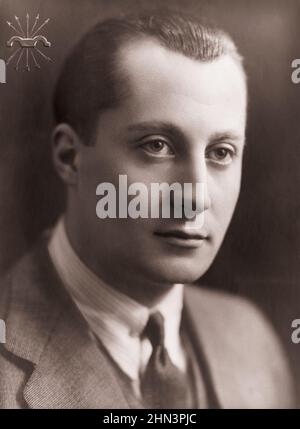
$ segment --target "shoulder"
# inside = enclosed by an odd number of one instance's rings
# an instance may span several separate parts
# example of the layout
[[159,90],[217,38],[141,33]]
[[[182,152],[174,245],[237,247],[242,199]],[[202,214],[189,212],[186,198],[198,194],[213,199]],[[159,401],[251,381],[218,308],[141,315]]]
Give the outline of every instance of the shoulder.
[[[70,323],[73,322],[73,315],[68,296],[63,291],[49,257],[47,249],[47,242],[44,235],[24,256],[20,258],[4,277],[0,281],[0,318],[4,321],[6,328],[6,337],[4,343],[0,345],[0,408],[22,408],[26,405],[21,394],[27,381],[50,339],[54,328],[62,315],[70,316]],[[74,328],[78,327],[77,323]]]
[[[22,362],[15,358],[15,356],[8,351],[7,344],[11,338],[11,332],[9,320],[11,314],[10,309],[10,304],[12,293],[12,280],[14,268],[0,279],[0,319],[2,331],[1,333],[0,348],[0,408],[18,408],[23,406],[18,401],[16,391],[21,388],[26,379],[26,366],[24,366]],[[19,326],[19,331],[22,329]]]
[[24,301],[28,304],[37,304],[39,300],[43,300],[51,294],[52,284],[58,282],[58,277],[50,258],[48,250],[49,231],[45,230],[38,238],[28,249],[26,253],[18,259],[8,271],[0,280],[0,309],[6,308],[9,304],[17,302],[19,304]]
[[204,323],[212,329],[219,329],[222,325],[223,337],[232,337],[239,335],[240,339],[249,342],[255,340],[254,346],[259,343],[258,332],[260,338],[267,334],[267,338],[262,339],[266,341],[269,337],[271,341],[278,338],[270,322],[257,305],[245,298],[233,294],[220,291],[209,290],[208,288],[198,286],[186,286],[186,297],[190,307],[195,314],[195,317],[199,319],[199,322]]
[[221,390],[226,388],[226,394],[227,408],[236,407],[236,395],[239,395],[238,406],[254,408],[285,408],[293,405],[294,393],[288,361],[279,339],[271,323],[257,306],[248,300],[231,294],[217,291],[212,291],[206,288],[191,286],[186,286],[186,299],[202,344],[206,351],[216,377],[219,381]]
[[257,329],[266,328],[269,323],[259,308],[254,303],[247,299],[233,294],[221,291],[209,290],[207,287],[186,285],[186,297],[190,305],[201,320],[205,316],[205,322],[217,327],[221,322],[224,327],[232,328],[234,332],[243,330],[247,326],[247,331]]

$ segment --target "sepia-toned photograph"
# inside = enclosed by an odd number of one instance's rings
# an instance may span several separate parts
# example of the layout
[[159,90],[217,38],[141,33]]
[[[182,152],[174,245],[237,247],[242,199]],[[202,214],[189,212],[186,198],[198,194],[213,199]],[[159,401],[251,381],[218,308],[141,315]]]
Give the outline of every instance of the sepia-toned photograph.
[[[300,0],[25,0],[0,0],[0,409],[102,409],[102,422],[137,424],[144,420],[129,410],[164,410],[158,423],[199,423],[203,409],[300,409],[300,167]],[[157,416],[147,414],[150,424]]]

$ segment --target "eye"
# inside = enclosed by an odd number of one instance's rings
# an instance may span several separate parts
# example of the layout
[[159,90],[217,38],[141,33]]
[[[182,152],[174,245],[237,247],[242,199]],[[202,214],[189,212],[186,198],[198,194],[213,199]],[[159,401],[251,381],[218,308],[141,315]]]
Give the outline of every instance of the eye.
[[232,146],[228,145],[221,145],[223,146],[212,147],[214,148],[208,150],[206,155],[207,159],[218,164],[225,165],[227,165],[231,163],[235,154],[235,150]]
[[164,140],[160,138],[154,138],[145,142],[141,145],[144,151],[153,156],[160,157],[164,157],[173,156],[174,152],[170,145]]

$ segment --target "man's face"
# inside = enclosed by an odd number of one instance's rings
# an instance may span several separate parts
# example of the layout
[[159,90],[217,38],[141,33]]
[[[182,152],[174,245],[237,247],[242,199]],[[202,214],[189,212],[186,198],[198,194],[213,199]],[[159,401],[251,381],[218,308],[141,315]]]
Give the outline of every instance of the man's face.
[[[246,96],[245,81],[242,71],[232,58],[224,56],[212,62],[202,63],[166,49],[152,41],[145,40],[128,44],[120,51],[120,68],[129,82],[130,95],[117,107],[100,114],[95,146],[81,146],[77,194],[82,240],[86,245],[85,259],[102,278],[112,284],[123,282],[143,285],[143,281],[164,284],[191,282],[200,277],[210,266],[220,246],[234,210],[239,193],[246,117]],[[96,215],[96,205],[100,197],[95,196],[98,183],[111,182],[118,188],[118,179],[120,174],[127,175],[128,183],[143,182],[150,192],[150,183],[204,183],[204,226],[199,227],[196,219],[99,219]],[[189,238],[191,231],[195,234],[202,235],[205,239]]]

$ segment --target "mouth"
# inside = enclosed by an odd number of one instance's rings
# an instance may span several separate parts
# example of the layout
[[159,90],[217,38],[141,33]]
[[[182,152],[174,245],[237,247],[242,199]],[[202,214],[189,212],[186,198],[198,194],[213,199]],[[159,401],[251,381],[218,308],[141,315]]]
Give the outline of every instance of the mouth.
[[197,232],[179,230],[175,230],[159,231],[154,232],[154,235],[163,240],[169,244],[181,247],[190,248],[197,248],[203,245],[205,241],[209,238],[207,234],[204,234]]

